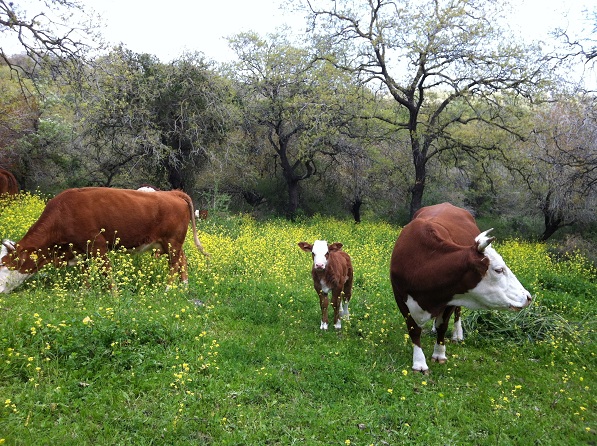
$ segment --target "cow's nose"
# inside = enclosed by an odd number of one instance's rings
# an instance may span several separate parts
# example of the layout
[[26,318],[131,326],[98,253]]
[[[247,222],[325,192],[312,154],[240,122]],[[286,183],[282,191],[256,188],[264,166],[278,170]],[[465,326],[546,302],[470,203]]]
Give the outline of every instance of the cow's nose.
[[318,269],[324,269],[324,264],[322,263],[315,263],[315,268]]
[[530,293],[527,292],[526,299],[527,301],[525,306],[526,306],[530,305],[532,301],[532,297]]

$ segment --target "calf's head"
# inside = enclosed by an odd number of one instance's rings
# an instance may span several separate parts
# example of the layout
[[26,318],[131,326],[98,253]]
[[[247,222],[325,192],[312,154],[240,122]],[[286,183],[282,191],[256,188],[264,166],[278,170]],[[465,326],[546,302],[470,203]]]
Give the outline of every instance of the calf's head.
[[324,271],[328,262],[330,252],[339,251],[343,245],[338,242],[330,244],[323,240],[316,240],[312,245],[306,242],[299,242],[298,245],[303,251],[312,253],[313,259],[313,268],[317,271]]

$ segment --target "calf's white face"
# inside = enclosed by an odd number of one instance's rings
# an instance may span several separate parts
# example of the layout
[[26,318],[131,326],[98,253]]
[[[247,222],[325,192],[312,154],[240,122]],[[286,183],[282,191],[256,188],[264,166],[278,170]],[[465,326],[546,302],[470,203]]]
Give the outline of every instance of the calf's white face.
[[[490,244],[485,246],[482,242],[479,245],[479,251],[483,252],[489,260],[489,267],[485,275],[476,287],[464,294],[459,295],[455,295],[449,305],[462,306],[472,309],[520,310],[530,304],[532,300],[531,294],[526,290],[505,263],[503,259]],[[477,238],[484,236],[487,233],[482,233]]]
[[327,265],[328,245],[327,241],[320,240],[316,240],[313,244],[312,250],[314,266],[315,270],[324,270]]
[[9,293],[15,288],[26,280],[31,274],[24,274],[14,270],[11,270],[2,264],[2,258],[8,254],[8,249],[3,243],[0,247],[0,293]]

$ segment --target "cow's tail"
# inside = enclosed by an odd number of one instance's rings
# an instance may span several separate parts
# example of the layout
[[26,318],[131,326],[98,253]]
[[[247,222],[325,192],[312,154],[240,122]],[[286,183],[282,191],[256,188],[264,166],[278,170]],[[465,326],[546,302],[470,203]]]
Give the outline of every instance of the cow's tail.
[[196,228],[195,213],[194,207],[191,197],[186,194],[182,194],[189,207],[191,215],[191,219],[193,235],[194,242],[196,246],[199,250],[204,256],[209,258],[210,254],[206,251],[204,249],[198,237]]

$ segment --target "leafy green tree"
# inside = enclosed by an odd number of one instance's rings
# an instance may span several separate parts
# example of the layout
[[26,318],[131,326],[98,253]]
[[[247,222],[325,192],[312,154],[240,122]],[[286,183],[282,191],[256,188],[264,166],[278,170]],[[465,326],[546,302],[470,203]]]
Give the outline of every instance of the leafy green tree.
[[516,164],[517,169],[524,179],[532,195],[534,203],[543,215],[545,226],[540,240],[547,241],[558,229],[575,224],[586,224],[595,222],[595,216],[597,212],[597,104],[593,96],[578,96],[570,98],[561,98],[556,102],[544,106],[535,116],[535,128],[533,136],[520,152],[520,158]]
[[80,120],[83,130],[82,150],[86,153],[86,162],[91,181],[105,185],[139,182],[139,175],[131,176],[133,170],[145,176],[144,182],[151,178],[168,187],[187,190],[192,188],[196,171],[205,163],[209,151],[224,141],[228,129],[227,86],[211,69],[199,54],[188,54],[169,64],[163,64],[151,55],[134,53],[122,48],[116,48],[107,56],[96,62],[95,77],[86,94],[80,113]]
[[320,49],[320,54],[336,66],[359,75],[362,82],[378,88],[393,99],[405,113],[398,113],[393,117],[381,116],[399,132],[407,132],[409,141],[414,177],[411,182],[410,215],[422,206],[429,161],[443,154],[458,152],[464,148],[470,151],[490,150],[496,148],[479,139],[473,148],[456,137],[459,128],[478,122],[512,132],[507,123],[511,121],[501,100],[505,93],[531,99],[541,80],[545,64],[540,63],[535,48],[523,47],[509,41],[503,21],[499,21],[500,2],[488,0],[426,0],[419,2],[400,0],[374,0],[362,3],[345,0],[311,2],[304,0],[311,17],[312,34]]
[[342,151],[342,145],[338,141],[340,131],[353,116],[345,111],[351,107],[351,97],[347,92],[351,79],[321,61],[314,61],[307,49],[295,47],[281,31],[264,39],[254,33],[242,33],[229,40],[230,46],[237,53],[238,61],[232,68],[231,74],[237,81],[244,121],[244,129],[251,138],[247,151],[253,154],[273,154],[276,165],[280,169],[288,195],[287,216],[292,218],[300,207],[300,183],[325,170],[328,165],[336,163],[334,157]]
[[[89,50],[101,43],[101,38],[97,31],[98,20],[89,6],[77,0],[50,0],[42,2],[28,2],[28,8],[23,7],[22,2],[0,0],[0,35],[4,43],[0,46],[0,62],[7,65],[21,80],[23,73],[25,78],[36,79],[36,74],[40,67],[51,67],[54,74],[67,73],[72,81],[80,78],[83,73],[82,67]],[[15,57],[9,50],[25,55],[23,57]],[[21,87],[29,88],[24,82]]]
[[[10,146],[16,141],[25,135],[34,132],[38,125],[38,121],[40,113],[38,101],[36,97],[20,87],[19,83],[14,80],[8,67],[0,64],[0,150]],[[0,154],[0,163],[3,157]]]

